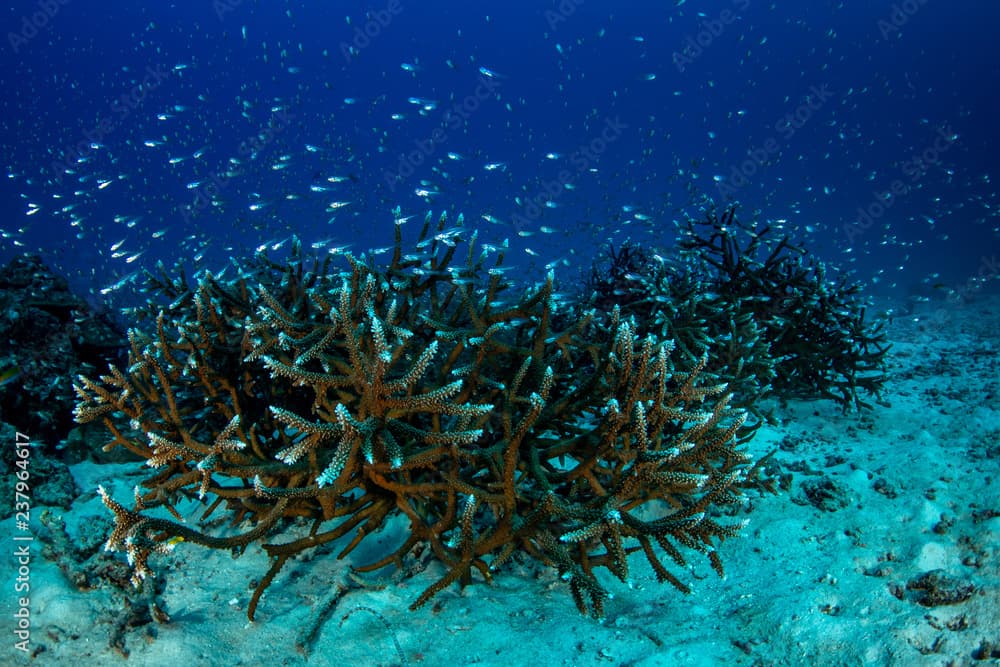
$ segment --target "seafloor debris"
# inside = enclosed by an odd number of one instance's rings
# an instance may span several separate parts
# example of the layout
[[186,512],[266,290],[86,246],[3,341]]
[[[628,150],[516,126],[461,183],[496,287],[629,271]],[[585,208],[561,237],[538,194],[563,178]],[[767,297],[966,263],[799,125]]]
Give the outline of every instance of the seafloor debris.
[[976,588],[973,584],[962,581],[940,569],[935,569],[921,574],[909,580],[906,585],[906,590],[911,591],[912,599],[920,605],[928,607],[957,604],[969,599],[975,592]]
[[800,504],[809,504],[823,511],[833,512],[846,507],[850,505],[850,499],[847,491],[830,477],[823,476],[818,478],[803,480],[800,485],[800,493],[792,498],[793,502]]

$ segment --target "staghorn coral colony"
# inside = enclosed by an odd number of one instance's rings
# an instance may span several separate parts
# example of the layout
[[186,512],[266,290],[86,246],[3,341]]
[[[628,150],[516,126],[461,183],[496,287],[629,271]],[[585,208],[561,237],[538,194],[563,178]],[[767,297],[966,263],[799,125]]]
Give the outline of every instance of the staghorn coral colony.
[[862,396],[879,398],[887,378],[885,360],[890,347],[881,323],[868,323],[861,285],[832,270],[815,257],[805,261],[807,252],[786,235],[776,239],[772,226],[751,224],[738,218],[735,204],[720,210],[708,203],[703,218],[688,217],[679,224],[678,255],[667,259],[642,246],[626,243],[616,250],[611,247],[605,260],[595,264],[590,276],[588,306],[598,308],[619,305],[623,314],[634,318],[643,334],[650,332],[675,342],[681,362],[690,364],[707,355],[704,375],[727,383],[739,406],[761,417],[771,417],[761,403],[767,397],[833,400],[847,410],[873,408]]
[[[104,422],[112,437],[106,448],[125,447],[155,468],[128,508],[99,491],[117,520],[107,548],[126,551],[136,583],[151,574],[150,558],[183,542],[238,551],[259,542],[272,560],[247,609],[252,620],[261,595],[290,558],[343,537],[342,558],[395,517],[409,524],[403,543],[359,571],[437,560],[445,573],[412,602],[415,610],[451,584],[493,579],[513,557],[530,558],[557,569],[581,612],[601,617],[608,592],[597,576],[602,567],[626,583],[632,556],[640,551],[660,580],[686,592],[688,587],[674,571],[695,551],[723,573],[715,545],[739,532],[744,522],[733,518],[751,489],[773,490],[773,482],[743,449],[759,422],[747,419],[749,398],[734,398],[710,346],[677,350],[666,329],[636,318],[636,300],[596,293],[575,306],[561,306],[551,277],[526,291],[505,278],[503,249],[479,245],[460,223],[426,217],[412,253],[405,253],[398,210],[395,246],[386,266],[346,253],[338,270],[334,258],[308,259],[296,246],[285,263],[260,255],[228,281],[204,272],[194,285],[159,268],[148,305],[136,313],[143,328],[129,330],[129,362],[95,379],[78,377],[76,420]],[[183,522],[175,506],[184,498],[199,498],[205,508],[198,528]],[[223,511],[236,531],[210,529],[208,520]],[[293,520],[308,522],[308,535],[282,530]],[[672,290],[697,288],[691,278],[672,283]],[[729,373],[729,378],[747,384],[744,375]],[[754,338],[747,349],[768,347]],[[655,293],[645,303],[664,303]]]

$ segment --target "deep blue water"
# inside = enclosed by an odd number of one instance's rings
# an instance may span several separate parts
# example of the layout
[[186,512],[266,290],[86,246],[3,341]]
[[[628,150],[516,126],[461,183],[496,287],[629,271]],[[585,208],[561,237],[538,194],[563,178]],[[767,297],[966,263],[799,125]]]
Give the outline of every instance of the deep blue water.
[[[321,251],[350,243],[353,252],[389,245],[394,207],[421,219],[426,210],[462,212],[484,241],[510,240],[509,260],[537,277],[548,264],[566,281],[576,281],[604,242],[631,239],[670,248],[676,219],[692,209],[689,192],[739,200],[743,211],[779,221],[817,255],[876,280],[872,291],[931,291],[934,283],[958,290],[977,274],[996,277],[1000,246],[996,151],[1000,65],[994,35],[1000,7],[992,3],[771,1],[665,2],[264,2],[98,3],[14,2],[3,13],[1,143],[5,174],[0,190],[0,260],[25,251],[38,252],[92,299],[125,299],[139,282],[111,285],[160,259],[213,268],[295,234]],[[895,184],[897,196],[880,201]]]

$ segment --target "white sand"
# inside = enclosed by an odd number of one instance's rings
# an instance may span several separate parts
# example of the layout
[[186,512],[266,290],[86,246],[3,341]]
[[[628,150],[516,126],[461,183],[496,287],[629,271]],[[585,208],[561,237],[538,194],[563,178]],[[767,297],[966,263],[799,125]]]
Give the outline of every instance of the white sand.
[[[605,585],[615,593],[602,624],[578,614],[566,587],[550,570],[514,563],[502,571],[493,584],[448,589],[416,613],[406,607],[441,571],[430,571],[396,584],[384,570],[385,589],[353,591],[340,600],[313,646],[307,663],[315,665],[399,665],[390,633],[375,614],[358,610],[338,627],[344,614],[360,605],[377,609],[392,627],[409,665],[885,665],[958,665],[999,663],[972,659],[983,639],[1000,646],[999,564],[1000,521],[984,511],[1000,512],[1000,327],[1000,299],[984,300],[960,310],[932,308],[925,327],[898,319],[889,332],[894,344],[888,404],[866,414],[844,414],[828,403],[793,403],[779,410],[785,425],[762,429],[751,446],[759,455],[784,442],[776,459],[796,470],[790,492],[757,498],[744,537],[726,542],[720,549],[729,576],[723,581],[694,553],[691,571],[678,573],[696,589],[689,597],[655,581],[641,557],[633,558],[633,589],[606,576]],[[158,637],[149,642],[140,628],[127,635],[130,665],[299,665],[308,660],[294,649],[297,635],[319,601],[344,581],[348,563],[326,554],[289,563],[267,592],[251,625],[244,614],[251,592],[248,583],[266,572],[268,561],[258,545],[236,560],[226,553],[181,544],[172,555],[152,558],[153,567],[168,578],[163,600],[171,622],[154,625]],[[31,563],[32,648],[44,646],[33,662],[40,665],[122,664],[126,661],[108,646],[110,610],[119,604],[110,589],[78,593],[54,564],[42,558],[36,542]],[[104,511],[92,490],[101,482],[127,502],[137,466],[81,465],[72,468],[84,494],[64,516],[70,529]],[[969,600],[949,606],[922,607],[906,591],[900,600],[893,593],[919,574],[939,568],[978,589]],[[28,658],[13,648],[14,548],[8,538],[0,565],[4,582],[0,664],[28,663]],[[847,506],[832,512],[796,502],[806,480],[830,480],[843,491]],[[363,563],[380,547],[374,541],[353,557]],[[391,528],[379,539],[393,540]]]

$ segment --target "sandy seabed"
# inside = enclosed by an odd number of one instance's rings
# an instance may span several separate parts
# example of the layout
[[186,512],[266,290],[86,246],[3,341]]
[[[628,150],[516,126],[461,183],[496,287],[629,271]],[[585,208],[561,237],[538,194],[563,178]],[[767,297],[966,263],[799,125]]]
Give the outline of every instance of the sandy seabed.
[[[264,596],[253,624],[245,617],[252,585],[269,567],[258,544],[239,557],[184,544],[150,563],[167,584],[160,598],[170,621],[131,628],[124,637],[128,658],[109,645],[113,618],[122,605],[121,594],[110,586],[80,592],[34,541],[30,548],[30,652],[15,649],[18,600],[13,518],[7,519],[0,568],[3,577],[0,664],[75,665],[449,665],[634,665],[1000,665],[1000,298],[982,298],[965,306],[931,305],[891,323],[891,378],[882,404],[870,412],[845,414],[828,402],[792,402],[777,409],[783,424],[763,427],[749,446],[757,456],[774,449],[791,487],[777,496],[753,496],[748,528],[719,548],[728,576],[720,580],[698,554],[691,554],[688,572],[676,572],[694,588],[690,596],[658,583],[642,557],[632,557],[632,587],[606,576],[603,582],[614,593],[601,623],[580,615],[555,572],[530,563],[507,565],[490,585],[449,588],[415,613],[407,606],[442,573],[435,566],[399,582],[386,570],[381,586],[353,589],[336,602],[306,653],[296,648],[303,631],[348,576],[350,562],[365,562],[394,538],[392,526],[346,560],[336,560],[337,545],[288,563]],[[106,513],[93,490],[101,483],[124,503],[147,470],[138,465],[84,464],[70,467],[81,494],[68,512],[54,507],[72,536]]]

